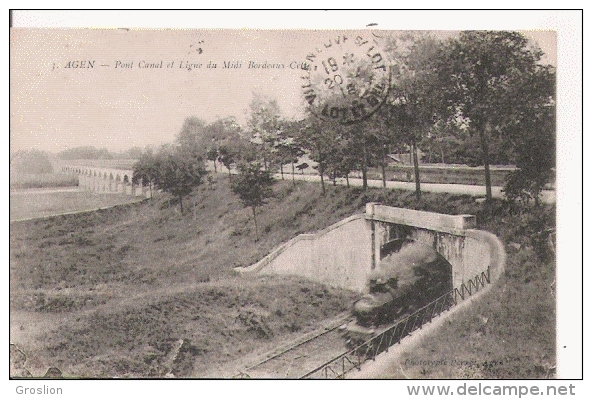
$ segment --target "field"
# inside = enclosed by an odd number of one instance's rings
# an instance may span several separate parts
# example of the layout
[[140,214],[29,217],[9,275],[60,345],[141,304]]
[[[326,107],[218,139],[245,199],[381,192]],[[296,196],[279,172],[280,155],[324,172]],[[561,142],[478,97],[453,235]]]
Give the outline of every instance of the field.
[[10,178],[10,190],[39,188],[46,188],[69,187],[78,186],[78,177],[73,175],[52,173],[42,174],[19,174],[11,173]]
[[[188,205],[183,216],[177,204],[166,197],[82,215],[69,215],[11,224],[10,257],[11,340],[28,358],[24,364],[16,354],[12,359],[13,373],[41,375],[51,366],[59,367],[65,375],[92,377],[223,376],[241,362],[242,357],[261,353],[298,334],[315,329],[321,321],[348,310],[356,295],[298,279],[234,276],[232,267],[252,265],[279,244],[300,233],[316,231],[354,213],[361,212],[366,202],[379,201],[385,204],[454,214],[467,213],[477,215],[479,227],[497,234],[508,247],[508,270],[474,312],[463,314],[422,348],[428,357],[446,354],[453,348],[456,359],[478,359],[477,366],[446,369],[407,369],[406,374],[418,379],[439,377],[540,378],[549,377],[549,364],[555,361],[555,299],[550,289],[554,276],[554,258],[549,252],[543,232],[554,225],[554,206],[516,211],[497,201],[488,210],[467,196],[425,194],[418,204],[411,192],[368,190],[329,187],[325,197],[317,184],[299,182],[294,188],[289,181],[276,183],[274,196],[258,215],[261,237],[256,243],[250,209],[245,209],[230,191],[227,179],[219,175],[215,184],[202,187],[183,202]],[[475,320],[480,316],[490,319],[485,334]],[[489,367],[488,359],[507,359],[502,367]],[[385,377],[400,377],[398,369],[385,371]]]
[[121,195],[105,194],[100,194],[83,191],[73,191],[45,189],[41,190],[32,189],[15,191],[10,193],[10,220],[16,220],[43,217],[64,213],[96,209],[104,207],[128,203],[138,201],[139,197],[133,197]]

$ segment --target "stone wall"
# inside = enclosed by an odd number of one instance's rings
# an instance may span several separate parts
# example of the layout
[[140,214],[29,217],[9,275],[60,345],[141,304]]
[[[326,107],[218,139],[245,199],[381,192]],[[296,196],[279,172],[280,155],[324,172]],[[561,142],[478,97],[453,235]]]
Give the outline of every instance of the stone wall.
[[282,245],[260,261],[247,268],[235,268],[239,272],[257,272],[263,274],[298,275],[333,286],[345,288],[360,292],[365,291],[366,281],[366,276],[371,267],[371,225],[361,213],[345,219],[315,234],[302,234]]

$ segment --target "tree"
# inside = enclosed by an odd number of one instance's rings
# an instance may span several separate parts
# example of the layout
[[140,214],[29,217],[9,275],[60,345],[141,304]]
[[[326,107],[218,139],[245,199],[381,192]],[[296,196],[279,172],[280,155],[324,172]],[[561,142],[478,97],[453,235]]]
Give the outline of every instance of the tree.
[[292,181],[295,186],[295,164],[302,155],[304,155],[304,151],[301,147],[298,141],[300,130],[303,126],[303,120],[297,120],[295,121],[285,121],[282,123],[281,136],[280,140],[276,144],[276,146],[279,150],[279,155],[282,166],[280,170],[283,176],[283,164],[287,163],[291,163]]
[[339,135],[333,144],[333,150],[326,156],[326,166],[325,173],[332,179],[334,187],[337,183],[336,178],[346,178],[347,186],[349,189],[349,175],[354,168],[359,164],[358,153],[354,147],[355,143],[349,138],[346,131]]
[[214,166],[214,172],[217,173],[217,161],[219,156],[219,152],[217,147],[211,147],[206,153],[206,158],[208,161],[212,161]]
[[324,177],[329,165],[331,154],[334,153],[336,143],[338,139],[337,134],[338,125],[328,122],[322,121],[313,116],[309,116],[302,125],[298,139],[301,146],[308,151],[311,159],[318,163],[317,168],[321,179],[322,191],[324,196],[326,192]]
[[[217,170],[216,162],[221,160],[228,169],[231,163],[235,162],[235,159],[239,152],[240,145],[238,142],[243,141],[240,125],[236,121],[235,117],[228,117],[226,118],[220,118],[207,125],[204,130],[204,145],[207,143],[206,159],[213,161],[215,173]],[[226,162],[222,161],[223,158]]]
[[255,226],[256,238],[257,242],[259,239],[258,235],[257,216],[257,208],[265,204],[273,192],[272,187],[274,180],[269,171],[261,169],[261,165],[257,162],[252,162],[241,165],[239,169],[239,173],[232,183],[231,188],[233,192],[239,196],[244,206],[251,207]]
[[284,172],[283,167],[285,163],[289,163],[294,161],[291,161],[291,154],[290,149],[286,140],[287,139],[279,139],[275,144],[274,148],[272,152],[275,159],[278,164],[279,164],[280,168],[281,179],[284,180]]
[[346,184],[347,188],[350,188],[349,176],[352,171],[356,169],[358,164],[358,160],[355,156],[355,152],[352,148],[352,142],[349,140],[344,140],[341,144],[339,152],[339,158],[337,161],[336,169],[337,171],[337,176],[342,177],[346,179]]
[[282,179],[283,181],[284,177],[283,170],[283,165],[289,163],[291,164],[292,180],[295,185],[295,180],[294,176],[295,172],[295,164],[298,160],[304,153],[304,152],[298,145],[293,137],[281,138],[276,144],[275,149],[275,155],[280,166],[280,171]]
[[138,160],[133,167],[133,176],[132,181],[135,185],[141,182],[143,186],[149,186],[150,194],[151,199],[153,196],[152,189],[157,177],[157,174],[159,170],[159,165],[158,160],[151,148],[148,148],[143,151]]
[[254,93],[253,99],[250,104],[250,117],[248,121],[248,125],[254,138],[261,145],[261,156],[265,170],[269,170],[269,163],[271,159],[271,152],[274,147],[277,140],[281,124],[281,112],[276,100],[267,98],[259,94]]
[[137,146],[133,146],[133,147],[115,154],[112,156],[116,159],[138,159],[141,157],[143,152],[142,148]]
[[529,90],[513,94],[521,100],[513,107],[515,116],[514,124],[506,127],[507,133],[514,147],[517,170],[509,174],[506,185],[504,189],[507,199],[513,202],[519,199],[524,202],[534,199],[535,205],[539,206],[539,196],[545,185],[553,178],[555,163],[555,147],[556,115],[554,98],[555,88],[555,69],[549,66],[538,66],[534,74],[527,76],[528,81],[524,83],[523,87],[529,87]]
[[203,178],[207,173],[205,169],[203,159],[190,156],[179,148],[171,147],[162,147],[155,159],[155,165],[157,172],[154,180],[156,185],[164,191],[170,193],[179,199],[181,212],[183,214],[183,197],[189,194],[196,187],[203,183]]
[[98,149],[93,146],[85,146],[81,147],[70,148],[59,153],[58,154],[58,158],[66,160],[87,159],[113,159],[113,156],[106,148]]
[[176,142],[179,146],[180,150],[184,152],[189,156],[200,157],[204,157],[207,150],[210,144],[206,132],[207,123],[196,116],[192,116],[185,119],[183,124],[181,130],[176,137]]
[[232,176],[231,173],[231,165],[235,162],[238,155],[231,145],[224,144],[219,147],[218,153],[218,159],[228,170],[229,179],[230,181]]
[[425,162],[432,163],[440,163],[475,164],[469,160],[475,155],[480,159],[474,151],[466,151],[464,147],[468,140],[469,136],[467,130],[450,120],[440,119],[423,136],[419,144],[426,155]]
[[[445,96],[443,103],[447,105],[449,117],[454,118],[461,116],[472,134],[478,135],[485,169],[486,199],[490,201],[492,197],[490,169],[490,148],[492,135],[503,135],[508,126],[514,126],[516,121],[515,103],[520,100],[520,93],[528,93],[531,89],[526,83],[531,80],[527,78],[536,73],[538,63],[543,53],[538,49],[530,47],[526,38],[519,33],[506,31],[464,31],[456,38],[449,40],[441,56],[439,68],[442,85],[442,92]],[[510,94],[516,96],[512,101]]]
[[241,128],[234,117],[227,117],[225,118],[219,118],[205,127],[205,140],[214,143],[218,143],[230,140],[233,140],[241,136]]
[[[441,51],[440,43],[431,36],[421,33],[417,34],[409,34],[396,38],[391,38],[387,42],[387,48],[396,67],[391,90],[383,111],[378,116],[384,120],[379,130],[383,132],[379,137],[379,142],[389,138],[401,144],[403,143],[410,146],[413,157],[417,201],[421,198],[420,178],[418,153],[418,144],[435,123],[435,118],[441,102],[440,85],[438,71],[439,55]],[[384,157],[384,142],[381,149]]]

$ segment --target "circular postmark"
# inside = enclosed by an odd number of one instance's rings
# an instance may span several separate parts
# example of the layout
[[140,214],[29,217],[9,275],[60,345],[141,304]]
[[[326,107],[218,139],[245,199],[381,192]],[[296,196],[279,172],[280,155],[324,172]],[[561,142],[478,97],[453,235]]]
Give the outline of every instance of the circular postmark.
[[307,74],[302,77],[303,81],[302,88],[304,98],[312,114],[322,119],[348,125],[364,120],[377,111],[387,98],[391,82],[390,66],[386,54],[380,47],[375,38],[369,34],[338,35],[329,39],[317,47],[306,56]]

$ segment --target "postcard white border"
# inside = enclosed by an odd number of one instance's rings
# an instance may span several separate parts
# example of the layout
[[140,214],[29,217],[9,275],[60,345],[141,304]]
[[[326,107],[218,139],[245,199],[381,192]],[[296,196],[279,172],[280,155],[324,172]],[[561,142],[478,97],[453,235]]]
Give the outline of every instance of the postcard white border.
[[[578,291],[581,286],[578,276],[582,263],[582,232],[579,227],[582,219],[582,87],[582,34],[581,15],[577,12],[555,11],[301,11],[225,11],[221,12],[207,11],[80,11],[76,12],[54,11],[48,12],[26,11],[13,11],[12,26],[79,27],[108,28],[122,27],[151,28],[241,28],[286,29],[328,29],[363,28],[370,23],[378,24],[373,28],[392,29],[433,29],[452,30],[480,29],[525,30],[556,30],[558,34],[558,166],[557,188],[558,194],[558,334],[557,339],[561,378],[580,378],[580,350],[563,353],[560,349],[564,343],[577,346],[581,341],[581,297]],[[125,384],[87,381],[81,381],[67,386],[80,386],[79,393],[88,392],[96,383],[100,388],[100,395],[128,393],[135,396],[141,392],[146,397],[160,397],[172,393],[167,381],[150,383],[135,380]],[[256,392],[264,387],[260,384],[210,381],[198,381],[201,392],[195,392],[193,383],[190,387],[183,382],[176,382],[175,387],[183,385],[184,395],[201,397],[205,392],[244,393],[249,397],[252,389]],[[373,385],[370,391],[366,381],[358,384],[333,384],[329,387],[321,385],[321,389],[330,388],[331,395],[366,396],[379,385]],[[378,389],[389,396],[407,395],[404,384],[392,382]],[[306,389],[301,395],[317,390],[319,381],[298,385],[297,390]],[[272,396],[274,389],[285,390],[285,386],[266,381],[264,390]],[[7,361],[1,370],[8,375]],[[590,260],[590,249],[585,249],[585,254]],[[5,387],[10,396],[15,390]],[[8,320],[8,312],[5,308],[4,320]],[[4,241],[8,244],[8,231]],[[4,71],[9,72],[7,62]],[[229,386],[233,391],[225,392]],[[457,386],[453,380],[450,385]]]

